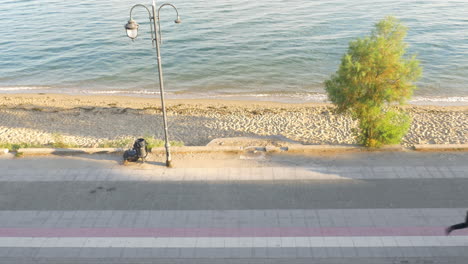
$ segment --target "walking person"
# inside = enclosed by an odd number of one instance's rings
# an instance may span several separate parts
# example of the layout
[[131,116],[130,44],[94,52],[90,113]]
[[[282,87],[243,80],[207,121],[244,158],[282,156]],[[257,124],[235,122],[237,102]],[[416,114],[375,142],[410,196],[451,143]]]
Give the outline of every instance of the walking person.
[[453,225],[446,228],[445,231],[446,235],[449,235],[452,231],[460,229],[468,228],[468,210],[465,218],[465,222]]

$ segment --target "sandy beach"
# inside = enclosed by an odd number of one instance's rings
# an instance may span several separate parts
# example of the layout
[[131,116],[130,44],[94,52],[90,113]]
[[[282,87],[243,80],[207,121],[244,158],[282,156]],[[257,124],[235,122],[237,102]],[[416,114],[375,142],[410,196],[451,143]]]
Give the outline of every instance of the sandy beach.
[[[0,142],[16,143],[23,142],[42,144],[49,144],[59,137],[63,142],[84,147],[94,147],[105,141],[126,138],[134,138],[144,136],[153,136],[163,139],[162,119],[159,99],[151,98],[108,96],[78,96],[58,94],[2,94],[0,98]],[[205,145],[215,138],[250,137],[278,140],[292,143],[313,144],[356,144],[351,130],[356,127],[356,122],[347,116],[334,114],[332,104],[289,104],[269,102],[246,101],[198,100],[169,100],[167,104],[170,139],[181,141],[186,145]],[[411,127],[402,144],[407,147],[417,144],[466,144],[468,135],[468,106],[410,106],[404,106],[413,118]]]

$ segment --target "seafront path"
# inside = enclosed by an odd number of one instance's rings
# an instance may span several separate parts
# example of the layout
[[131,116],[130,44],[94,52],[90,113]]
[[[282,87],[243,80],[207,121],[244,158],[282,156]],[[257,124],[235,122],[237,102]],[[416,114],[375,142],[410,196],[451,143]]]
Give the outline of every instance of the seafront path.
[[307,154],[228,154],[199,157],[192,155],[175,157],[175,168],[167,169],[157,161],[160,157],[153,157],[145,164],[122,165],[116,155],[51,156],[14,158],[8,155],[0,155],[0,263],[297,263],[468,263],[468,231],[456,231],[450,236],[444,236],[444,227],[463,221],[468,205],[468,152],[421,153],[417,152],[360,152],[353,153],[311,155]]

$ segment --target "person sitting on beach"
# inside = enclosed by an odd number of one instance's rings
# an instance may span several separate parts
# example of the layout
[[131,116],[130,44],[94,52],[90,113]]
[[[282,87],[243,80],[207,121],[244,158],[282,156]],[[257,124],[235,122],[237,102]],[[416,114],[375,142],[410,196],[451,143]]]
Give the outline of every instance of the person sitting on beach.
[[468,227],[468,210],[465,218],[465,222],[453,225],[446,228],[445,231],[446,235],[449,235],[452,231],[460,229],[463,229]]

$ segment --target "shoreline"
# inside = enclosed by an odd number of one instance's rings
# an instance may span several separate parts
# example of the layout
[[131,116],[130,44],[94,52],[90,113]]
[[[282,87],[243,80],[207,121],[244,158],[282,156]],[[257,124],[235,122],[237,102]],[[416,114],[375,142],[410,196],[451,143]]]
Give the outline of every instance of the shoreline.
[[[102,95],[26,94],[0,94],[0,142],[27,142],[45,144],[55,141],[58,133],[64,142],[85,147],[94,147],[103,142],[110,140],[139,137],[153,135],[157,138],[163,138],[163,133],[159,98],[152,98]],[[215,138],[251,137],[305,144],[356,144],[352,131],[356,126],[356,122],[347,116],[333,114],[333,104],[325,103],[288,103],[261,101],[194,99],[168,99],[167,104],[170,140],[184,141],[187,146],[205,145]],[[407,147],[416,144],[467,144],[468,106],[435,106],[407,105],[403,107],[413,116],[413,123],[402,144]]]
[[[204,93],[182,92],[178,91],[170,92],[166,91],[165,97],[169,100],[208,100],[245,101],[258,101],[275,102],[292,104],[315,103],[332,103],[328,100],[325,91],[319,92],[254,92],[248,93],[244,92],[238,93],[216,93],[208,92]],[[53,88],[37,86],[15,86],[10,87],[0,87],[0,95],[22,95],[49,94],[79,96],[119,96],[135,98],[145,98],[149,99],[160,98],[159,90],[155,89],[131,90],[100,90],[72,89],[68,88],[64,89]],[[468,94],[466,95],[415,95],[408,101],[408,105],[452,106],[468,106]]]
[[[34,103],[43,106],[58,106],[64,108],[78,107],[83,105],[104,107],[114,103],[120,107],[137,108],[151,107],[155,105],[160,106],[160,98],[159,93],[150,97],[127,94],[78,94],[56,93],[2,93],[0,90],[0,106],[5,105],[22,105]],[[301,106],[334,106],[331,102],[326,101],[286,102],[273,100],[269,101],[267,97],[261,100],[247,99],[252,97],[232,96],[226,96],[223,98],[219,97],[199,98],[166,98],[166,105],[188,104],[192,105],[203,104],[226,105],[239,105],[247,107],[251,105],[300,107]],[[403,108],[413,107],[418,108],[457,109],[468,109],[468,103],[462,103],[453,105],[449,104],[430,104],[431,100],[426,103],[421,103],[413,104],[408,102]],[[57,103],[58,98],[63,103]]]

